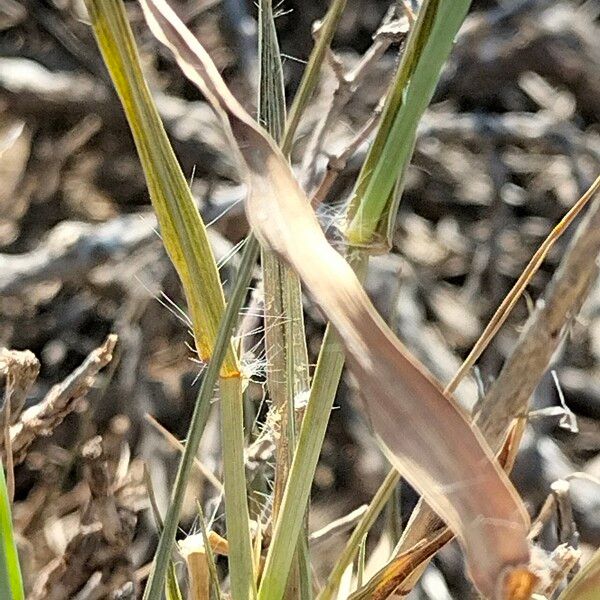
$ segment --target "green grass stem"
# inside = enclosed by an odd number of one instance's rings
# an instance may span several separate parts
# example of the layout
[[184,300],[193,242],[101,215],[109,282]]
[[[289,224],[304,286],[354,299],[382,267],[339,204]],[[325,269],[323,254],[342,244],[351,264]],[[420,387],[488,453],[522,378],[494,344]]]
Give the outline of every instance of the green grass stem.
[[400,64],[384,107],[379,128],[358,177],[348,212],[348,222],[345,233],[349,243],[356,246],[390,246],[398,205],[403,187],[403,180],[413,153],[418,123],[431,100],[443,66],[449,55],[456,36],[470,5],[470,0],[424,0],[415,23],[410,32]]
[[11,510],[4,472],[4,467],[0,464],[0,597],[9,600],[24,600],[25,597],[19,561],[12,524]]

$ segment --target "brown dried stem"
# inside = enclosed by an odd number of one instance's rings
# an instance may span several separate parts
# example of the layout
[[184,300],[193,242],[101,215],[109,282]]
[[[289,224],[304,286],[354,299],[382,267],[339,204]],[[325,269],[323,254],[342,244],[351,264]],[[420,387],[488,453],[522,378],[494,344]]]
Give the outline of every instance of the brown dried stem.
[[381,101],[372,114],[343,150],[329,157],[327,165],[323,177],[311,199],[311,206],[316,207],[324,201],[333,184],[339,175],[346,167],[349,160],[366,140],[375,128],[378,122],[382,111],[383,104]]
[[40,365],[36,357],[29,351],[13,351],[2,348],[0,352],[0,371],[6,375],[4,399],[4,403],[1,413],[3,428],[3,439],[6,450],[5,457],[5,462],[8,498],[12,504],[14,496],[15,487],[14,474],[14,464],[10,430],[11,423],[18,417],[24,405],[29,390],[35,381],[39,373]]
[[[308,143],[304,156],[302,169],[305,189],[310,191],[314,185],[316,175],[315,171],[317,163],[316,158],[321,151],[327,134],[357,90],[367,74],[392,44],[400,41],[406,34],[408,30],[408,19],[393,20],[394,10],[392,9],[386,14],[381,25],[373,37],[373,43],[361,58],[356,66],[347,72],[343,72],[343,63],[331,50],[329,54],[330,63],[338,83],[337,87],[332,97],[328,110],[318,122]],[[369,127],[372,129],[374,123]]]
[[535,389],[561,339],[565,324],[576,315],[598,273],[597,257],[600,252],[600,199],[596,199],[578,228],[561,263],[550,284],[543,300],[538,301],[534,312],[528,320],[516,347],[486,397],[476,421],[485,434],[488,441],[493,448],[499,445],[509,424],[514,417],[526,413],[529,398]]
[[[446,393],[454,392],[459,383],[470,370],[494,336],[506,320],[512,309],[543,262],[554,244],[567,228],[571,224],[600,188],[600,177],[598,177],[589,188],[573,206],[547,236],[521,274],[513,287],[503,300],[486,327],[484,331],[452,380],[446,387]],[[496,442],[496,446],[501,442]]]

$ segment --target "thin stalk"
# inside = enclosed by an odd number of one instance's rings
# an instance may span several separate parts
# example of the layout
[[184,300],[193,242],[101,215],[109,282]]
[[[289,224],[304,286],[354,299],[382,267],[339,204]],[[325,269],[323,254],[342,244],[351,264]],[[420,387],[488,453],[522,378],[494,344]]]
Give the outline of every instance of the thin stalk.
[[[302,525],[310,493],[311,486],[344,363],[344,352],[333,330],[329,325],[326,330],[315,372],[312,386],[287,484],[281,505],[280,516],[275,525],[273,539],[268,551],[259,592],[259,600],[279,600],[283,595],[294,552]],[[365,277],[368,261],[368,254],[358,251],[350,254],[348,261],[361,279]]]
[[262,259],[264,284],[265,328],[265,341],[267,364],[267,383],[271,400],[272,410],[276,411],[278,431],[276,442],[276,467],[273,498],[273,518],[276,519],[288,474],[295,444],[295,399],[309,390],[310,384],[308,358],[306,346],[300,283],[295,273],[270,252],[263,250]]
[[244,456],[244,435],[242,381],[241,377],[221,377],[219,381],[221,421],[221,430],[223,465],[223,479],[227,538],[229,543],[228,566],[233,600],[242,600],[254,597],[256,593],[251,538],[249,526],[250,520],[248,506]]
[[170,558],[171,548],[175,538],[187,483],[210,410],[210,404],[218,377],[221,364],[231,343],[232,336],[237,325],[238,315],[246,296],[252,273],[260,248],[258,241],[252,235],[246,241],[233,291],[226,308],[217,336],[212,357],[204,373],[192,417],[185,447],[177,473],[170,503],[166,514],[164,527],[157,549],[152,570],[144,594],[144,600],[159,600]]
[[259,63],[260,69],[259,76],[258,121],[269,133],[275,141],[280,142],[283,134],[286,117],[284,83],[282,66],[278,41],[274,20],[272,0],[260,0],[258,7],[259,29]]
[[[275,438],[275,472],[272,505],[272,521],[276,520],[287,480],[295,443],[296,418],[295,413],[295,398],[309,390],[310,380],[300,281],[296,273],[267,249],[263,249],[261,256],[264,287],[264,306],[265,346],[267,362],[267,384],[271,401],[271,409],[277,416]],[[261,0],[259,4],[259,45],[260,67],[259,96],[259,121],[276,141],[280,143],[285,123],[285,95],[282,65],[273,12],[272,0]],[[308,529],[306,519],[303,534],[299,539],[298,547],[288,583],[287,598],[306,598],[310,589],[308,543]]]
[[391,541],[391,545],[395,547],[402,535],[402,522],[400,508],[401,504],[400,489],[397,485],[393,493],[388,502],[386,509],[385,519],[386,521],[386,530]]
[[600,189],[600,176],[593,183],[556,225],[538,248],[508,294],[504,298],[475,344],[446,388],[446,393],[453,393],[467,373],[471,370],[492,339],[502,326],[534,276],[544,261],[549,252],[556,242]]
[[284,155],[289,155],[294,140],[294,136],[305,108],[313,94],[325,57],[346,5],[346,0],[333,0],[318,32],[317,39],[306,66],[287,120],[282,148]]

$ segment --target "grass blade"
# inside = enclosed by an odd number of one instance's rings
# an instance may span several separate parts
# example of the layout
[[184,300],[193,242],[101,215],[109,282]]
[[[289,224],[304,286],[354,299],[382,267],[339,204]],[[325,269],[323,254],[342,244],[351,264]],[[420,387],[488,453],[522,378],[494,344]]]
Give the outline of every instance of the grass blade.
[[348,212],[348,222],[345,233],[349,243],[356,246],[389,245],[403,184],[404,174],[412,156],[418,124],[433,95],[443,65],[449,54],[456,35],[468,11],[470,0],[424,0],[415,23],[411,30],[401,62],[384,107],[379,128],[374,141],[370,148],[358,178]]
[[[265,307],[265,342],[267,361],[267,382],[273,410],[278,414],[277,422],[279,433],[276,437],[276,467],[273,506],[273,519],[276,519],[286,481],[294,445],[294,398],[309,390],[309,370],[300,283],[295,273],[267,249],[263,249],[262,255]],[[259,52],[260,58],[259,121],[276,141],[280,142],[285,122],[285,101],[282,68],[273,15],[272,0],[261,0],[259,7]]]
[[[296,415],[295,410],[295,399],[308,391],[310,384],[309,367],[300,283],[296,274],[271,251],[262,249],[262,265],[264,288],[264,308],[265,346],[267,362],[267,381],[271,402],[271,410],[276,414],[275,449],[275,471],[271,518],[273,522],[277,520],[295,446]],[[261,0],[259,4],[259,45],[260,67],[259,96],[259,121],[276,141],[280,143],[285,123],[285,95],[282,66],[274,19],[272,0]],[[310,568],[307,541],[309,529],[305,526],[299,541],[288,584],[288,598],[308,597]]]
[[19,561],[13,531],[10,505],[4,472],[4,468],[0,464],[0,597],[9,600],[24,600],[25,598]]
[[260,67],[259,82],[259,102],[258,121],[269,133],[275,141],[280,142],[283,135],[286,117],[285,102],[285,95],[282,64],[274,19],[272,0],[260,0],[258,5],[259,27],[259,63]]
[[[153,206],[156,211],[165,247],[178,273],[185,291],[198,353],[203,362],[210,359],[219,323],[224,310],[225,302],[216,264],[204,227],[188,185],[174,154],[144,78],[133,36],[122,1],[86,0],[95,36],[102,55],[122,104],[131,129],[145,175]],[[231,376],[239,372],[236,358],[232,350],[224,364],[224,375]]]
[[[286,489],[283,497],[280,517],[276,523],[272,541],[268,554],[259,594],[261,600],[280,598],[286,581],[295,547],[295,542],[301,530],[310,492],[311,485],[319,457],[333,402],[345,359],[342,345],[333,329],[328,327],[324,336],[322,348],[316,368],[309,398],[298,440],[296,453],[293,460]],[[366,263],[361,256],[356,256],[360,263],[356,268],[365,267]]]
[[[204,375],[192,418],[185,448],[177,473],[171,501],[165,519],[165,525],[160,538],[151,573],[144,592],[144,600],[159,600],[161,595],[170,560],[171,548],[175,538],[184,495],[199,444],[208,416],[212,394],[218,378],[222,363],[230,353],[232,336],[236,326],[238,314],[244,301],[254,265],[259,253],[260,247],[254,235],[249,235],[246,241],[235,285],[218,330],[211,359]],[[294,102],[293,108],[300,115],[306,107],[316,85],[316,76],[303,78],[303,93]],[[295,127],[288,127],[283,142],[289,148],[295,132]],[[335,0],[333,7],[340,5],[340,0]],[[103,8],[101,3],[95,7],[99,10]],[[125,28],[126,34],[130,36],[129,28]],[[149,93],[145,99],[151,103]],[[130,46],[134,38],[130,37]],[[135,52],[133,57],[137,60]]]

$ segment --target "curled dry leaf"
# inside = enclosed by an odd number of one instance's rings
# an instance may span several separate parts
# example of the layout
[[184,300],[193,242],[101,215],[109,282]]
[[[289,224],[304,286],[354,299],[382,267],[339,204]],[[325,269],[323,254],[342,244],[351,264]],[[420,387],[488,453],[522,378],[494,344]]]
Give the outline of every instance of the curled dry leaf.
[[529,563],[529,549],[527,541],[528,517],[516,492],[498,465],[477,429],[472,427],[452,398],[447,397],[392,333],[375,310],[348,263],[329,245],[306,198],[281,152],[231,94],[205,50],[163,0],[141,0],[146,18],[155,36],[172,50],[184,74],[197,85],[222,119],[240,168],[249,188],[246,210],[254,232],[260,240],[293,267],[335,328],[342,340],[350,367],[359,384],[373,428],[388,449],[389,460],[424,497],[457,535],[465,550],[471,575],[478,588],[489,597],[498,597],[502,588]]

